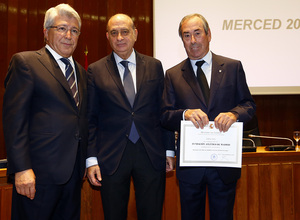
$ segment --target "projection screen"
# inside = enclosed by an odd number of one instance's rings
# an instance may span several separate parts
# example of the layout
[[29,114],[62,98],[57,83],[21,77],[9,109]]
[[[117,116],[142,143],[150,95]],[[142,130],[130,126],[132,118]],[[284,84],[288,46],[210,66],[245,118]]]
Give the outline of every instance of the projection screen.
[[207,1],[201,0],[154,0],[154,56],[163,62],[164,71],[177,64],[187,57],[183,44],[178,34],[178,28],[180,21],[185,15],[193,13],[200,13],[206,18],[210,26],[212,37],[210,44],[211,51],[217,54],[241,60],[245,71],[248,85],[252,94],[300,94],[300,0],[254,0],[250,1],[242,0],[211,0]]

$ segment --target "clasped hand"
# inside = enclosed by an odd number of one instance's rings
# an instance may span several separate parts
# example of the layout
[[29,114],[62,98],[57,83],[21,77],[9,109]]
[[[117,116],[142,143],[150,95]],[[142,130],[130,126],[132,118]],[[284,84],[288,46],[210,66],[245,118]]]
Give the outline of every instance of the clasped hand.
[[[205,127],[204,126],[208,125],[209,121],[207,114],[205,113],[200,109],[187,109],[184,115],[185,120],[189,120],[192,121],[192,122],[196,128],[200,128],[202,129]],[[220,132],[226,132],[230,128],[233,123],[237,121],[237,119],[236,115],[231,112],[224,112],[226,113],[221,113],[215,118],[214,123],[216,128],[219,129]]]

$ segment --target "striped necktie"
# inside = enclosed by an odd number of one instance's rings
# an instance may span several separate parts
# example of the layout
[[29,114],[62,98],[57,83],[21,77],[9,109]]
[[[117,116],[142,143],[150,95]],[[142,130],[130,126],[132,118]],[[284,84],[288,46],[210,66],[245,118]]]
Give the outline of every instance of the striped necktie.
[[76,84],[74,71],[72,66],[67,58],[63,58],[59,59],[65,64],[65,75],[71,90],[73,95],[74,100],[75,100],[77,108],[79,105],[79,97],[78,90]]

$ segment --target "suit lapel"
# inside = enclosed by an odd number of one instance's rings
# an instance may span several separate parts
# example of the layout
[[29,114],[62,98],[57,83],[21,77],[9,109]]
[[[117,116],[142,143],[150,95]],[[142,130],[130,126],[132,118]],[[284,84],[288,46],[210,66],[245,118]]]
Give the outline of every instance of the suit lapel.
[[[126,95],[123,84],[122,83],[119,72],[118,71],[117,65],[113,55],[112,53],[110,56],[108,56],[106,65],[107,69],[111,76],[113,80],[117,86],[120,90],[124,99],[126,99],[128,103],[128,106],[132,107],[131,106]],[[140,91],[142,82],[143,82],[146,71],[145,69],[146,63],[145,65],[144,57],[139,53],[135,51],[136,55],[136,94],[134,104],[135,107],[137,100],[139,96]]]
[[55,79],[60,83],[67,93],[71,96],[74,106],[76,106],[76,104],[73,98],[73,95],[71,90],[65,77],[57,63],[54,58],[48,50],[44,48],[43,48],[36,53],[40,54],[39,60],[42,64]]
[[221,82],[225,72],[224,66],[224,62],[223,62],[219,59],[217,55],[213,54],[212,55],[212,73],[211,78],[210,95],[210,103],[212,103],[214,99],[216,93],[219,88]]
[[130,107],[132,107],[131,106],[126,95],[123,84],[121,80],[119,72],[117,66],[116,61],[115,61],[113,53],[111,53],[111,55],[107,57],[106,67],[108,71],[112,78],[112,79],[119,89],[123,98],[124,98]]
[[190,86],[195,94],[200,100],[203,104],[204,105],[206,105],[206,103],[200,87],[198,83],[194,72],[189,59],[188,60],[187,58],[182,67],[182,75],[185,80]]
[[137,89],[136,94],[135,101],[137,100],[141,89],[141,85],[144,79],[144,77],[146,73],[146,66],[144,58],[142,55],[135,51],[136,55],[136,87]]

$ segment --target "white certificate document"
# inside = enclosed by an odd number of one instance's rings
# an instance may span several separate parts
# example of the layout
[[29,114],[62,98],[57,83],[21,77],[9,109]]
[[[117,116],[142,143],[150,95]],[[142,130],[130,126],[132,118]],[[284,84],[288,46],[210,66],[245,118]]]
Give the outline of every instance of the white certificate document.
[[197,129],[191,121],[181,121],[180,144],[180,166],[191,166],[220,167],[228,167],[241,168],[242,162],[242,146],[243,124],[242,122],[235,122],[230,128],[227,132],[221,132],[214,127],[214,122],[210,120],[209,124],[202,129],[201,128]]

